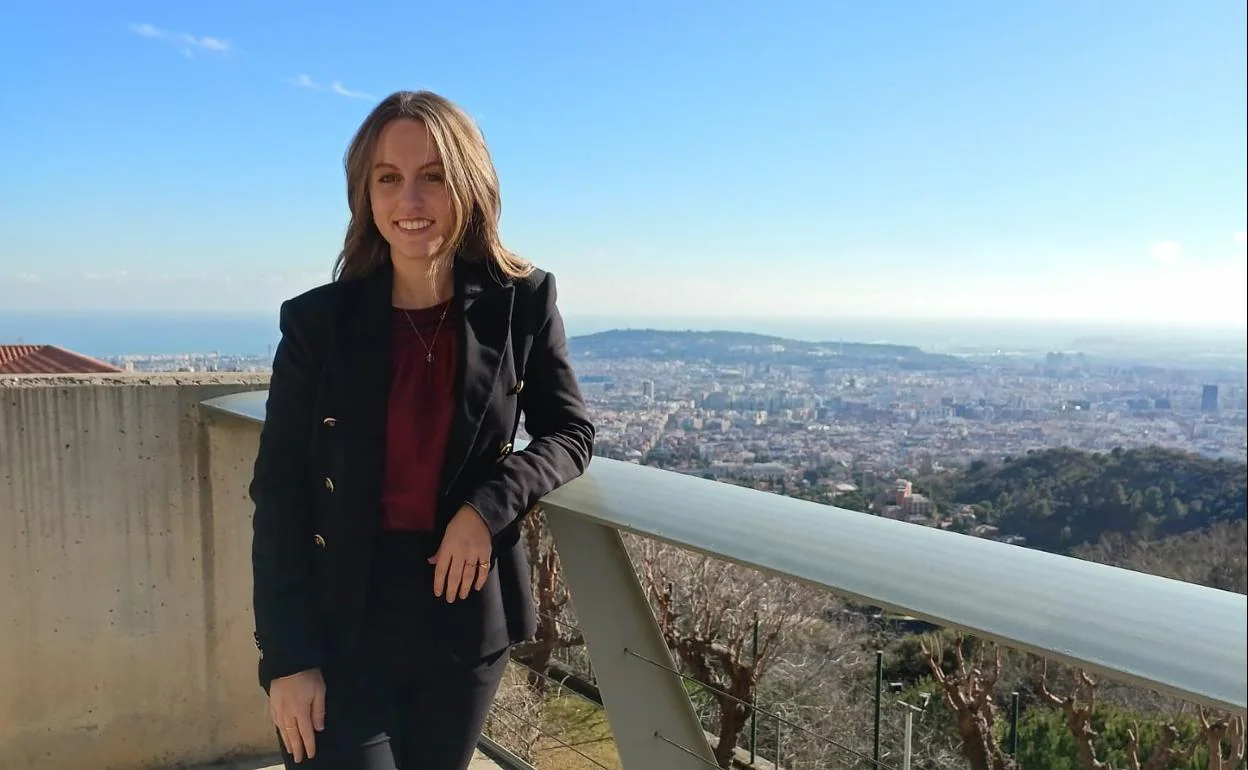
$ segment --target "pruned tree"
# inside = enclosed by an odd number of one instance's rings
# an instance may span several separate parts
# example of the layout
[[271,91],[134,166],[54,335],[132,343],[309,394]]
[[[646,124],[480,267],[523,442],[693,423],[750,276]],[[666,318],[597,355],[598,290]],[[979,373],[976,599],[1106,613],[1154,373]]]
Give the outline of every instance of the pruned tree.
[[1245,735],[1245,719],[1241,716],[1234,716],[1224,713],[1212,718],[1207,709],[1200,707],[1199,717],[1208,753],[1208,770],[1236,770],[1244,762],[1246,754]]
[[[1059,709],[1066,725],[1075,742],[1077,757],[1084,770],[1114,770],[1112,762],[1098,758],[1098,747],[1102,742],[1102,737],[1092,722],[1097,704],[1097,680],[1082,669],[1074,672],[1075,682],[1068,694],[1061,696],[1052,692],[1047,661],[1037,658],[1035,667],[1034,682],[1036,692],[1043,701]],[[1145,759],[1141,760],[1141,728],[1138,721],[1128,731],[1124,750],[1128,770],[1165,770],[1190,760],[1199,745],[1199,740],[1183,741],[1178,727],[1175,720],[1161,724],[1159,738]],[[1215,730],[1202,712],[1202,735],[1211,736]],[[1221,735],[1216,740],[1210,739],[1210,747],[1217,745],[1217,756],[1221,758]],[[1222,768],[1214,759],[1215,755],[1211,750],[1208,768]]]
[[571,621],[569,607],[570,595],[561,577],[561,567],[557,552],[545,523],[544,512],[538,507],[528,513],[523,529],[537,614],[537,630],[534,638],[517,646],[512,654],[514,659],[536,672],[529,675],[529,685],[539,692],[545,692],[547,681],[540,675],[548,672],[551,661],[560,650],[584,645],[584,637]]
[[1096,697],[1096,682],[1086,672],[1078,671],[1076,685],[1069,695],[1062,697],[1051,692],[1048,682],[1048,662],[1037,657],[1034,681],[1036,691],[1042,700],[1059,709],[1062,713],[1067,727],[1075,741],[1078,759],[1085,770],[1101,770],[1109,766],[1096,758],[1096,742],[1100,737],[1091,722]]
[[1179,743],[1179,733],[1176,727],[1170,724],[1163,725],[1160,742],[1142,765],[1139,758],[1139,735],[1140,731],[1138,723],[1135,728],[1128,730],[1127,755],[1128,770],[1161,770],[1190,758],[1196,747],[1195,742],[1184,746]]
[[[837,600],[827,595],[791,581],[764,576],[756,571],[649,540],[630,539],[631,550],[639,576],[650,599],[666,642],[690,677],[706,686],[706,697],[715,705],[716,759],[722,767],[728,767],[743,729],[749,723],[756,686],[782,650],[783,636],[805,622],[813,622]],[[754,623],[758,624],[758,656],[753,651]]]
[[1014,759],[1004,752],[997,740],[995,728],[997,716],[993,693],[1001,672],[1001,651],[995,644],[990,645],[992,653],[984,668],[984,654],[975,654],[976,660],[969,666],[964,648],[967,641],[964,635],[958,633],[951,647],[954,663],[951,671],[946,671],[944,664],[945,647],[937,638],[926,638],[920,643],[932,675],[941,688],[945,702],[954,713],[957,731],[961,739],[961,751],[973,770],[1015,770],[1017,765]]

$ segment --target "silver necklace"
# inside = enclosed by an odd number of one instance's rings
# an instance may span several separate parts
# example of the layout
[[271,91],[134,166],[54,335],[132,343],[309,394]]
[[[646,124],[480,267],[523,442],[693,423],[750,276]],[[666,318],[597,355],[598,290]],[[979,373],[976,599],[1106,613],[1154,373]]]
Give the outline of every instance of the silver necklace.
[[[402,309],[403,314],[409,325],[416,334],[422,345],[426,350],[425,362],[432,363],[434,359],[432,346],[425,343],[423,336],[411,319],[406,309]],[[450,306],[450,302],[448,301],[441,315],[433,337],[433,343],[435,344]]]

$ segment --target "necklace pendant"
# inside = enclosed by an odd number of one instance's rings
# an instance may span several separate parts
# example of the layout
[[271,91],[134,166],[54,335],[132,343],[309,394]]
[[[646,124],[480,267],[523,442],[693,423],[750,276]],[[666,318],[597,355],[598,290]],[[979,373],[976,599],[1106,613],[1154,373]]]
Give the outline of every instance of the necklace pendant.
[[434,358],[432,354],[433,353],[428,353],[425,359],[427,363],[432,363]]

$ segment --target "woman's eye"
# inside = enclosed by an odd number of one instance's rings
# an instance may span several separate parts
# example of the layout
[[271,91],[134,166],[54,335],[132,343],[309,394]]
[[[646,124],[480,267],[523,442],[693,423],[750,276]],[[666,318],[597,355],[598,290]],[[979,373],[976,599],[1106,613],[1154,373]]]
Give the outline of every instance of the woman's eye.
[[382,175],[378,178],[378,182],[383,184],[392,182],[397,180],[397,175],[392,173],[387,173]]
[[433,183],[441,183],[444,181],[444,177],[442,173],[438,172],[431,172],[426,175],[426,181]]

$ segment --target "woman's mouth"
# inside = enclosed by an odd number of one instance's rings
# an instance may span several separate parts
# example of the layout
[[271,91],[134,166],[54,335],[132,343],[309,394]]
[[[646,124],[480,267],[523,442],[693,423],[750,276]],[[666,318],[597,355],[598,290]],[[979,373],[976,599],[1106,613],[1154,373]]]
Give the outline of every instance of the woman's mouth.
[[396,220],[395,224],[397,228],[404,231],[413,232],[420,231],[432,225],[434,221],[427,219],[417,218],[415,219],[406,219]]

